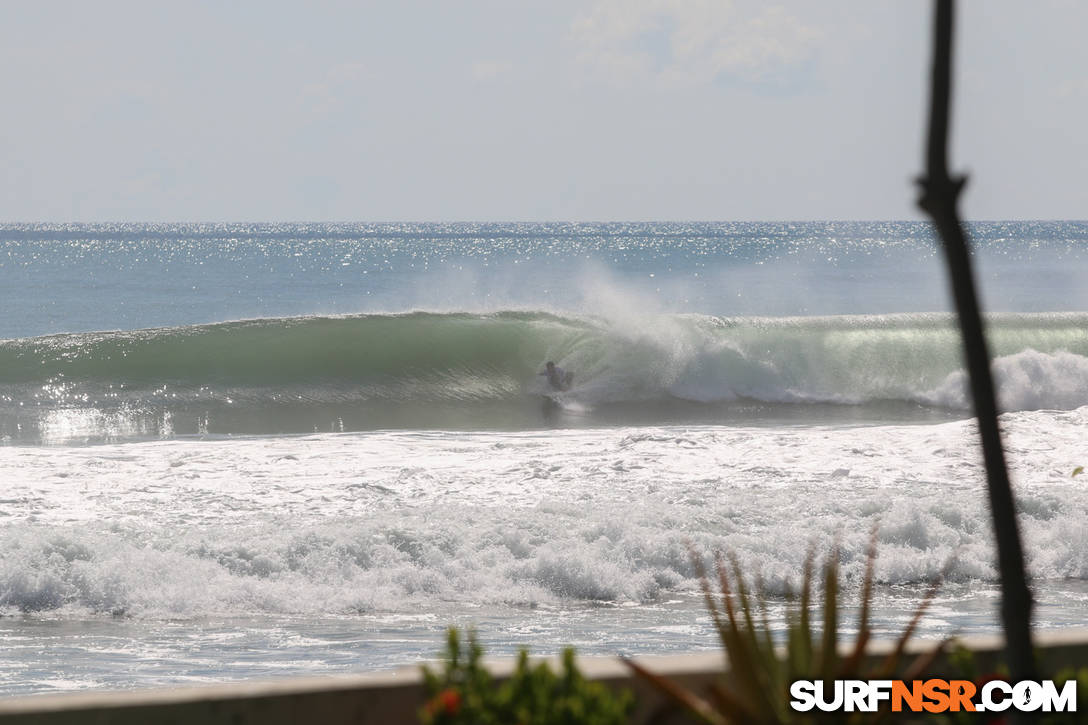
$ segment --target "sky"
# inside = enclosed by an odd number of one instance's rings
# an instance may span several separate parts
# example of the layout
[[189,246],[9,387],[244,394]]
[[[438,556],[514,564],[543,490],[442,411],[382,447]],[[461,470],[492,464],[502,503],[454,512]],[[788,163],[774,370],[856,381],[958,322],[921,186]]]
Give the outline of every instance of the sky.
[[[391,0],[379,2],[206,2],[7,0],[0,10],[0,221],[382,221],[915,219],[915,178],[921,170],[930,44],[930,3],[919,0],[580,0]],[[962,211],[971,219],[1088,219],[1088,113],[1088,4],[1070,0],[969,0],[959,6],[952,164],[970,176]]]

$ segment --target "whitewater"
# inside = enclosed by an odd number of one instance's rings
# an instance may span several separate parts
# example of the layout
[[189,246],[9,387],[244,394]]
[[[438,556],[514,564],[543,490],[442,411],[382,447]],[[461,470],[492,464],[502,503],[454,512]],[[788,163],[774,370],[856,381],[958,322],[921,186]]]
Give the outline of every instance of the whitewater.
[[[586,654],[656,653],[714,648],[713,630],[700,605],[690,553],[732,552],[767,588],[774,624],[809,552],[839,547],[848,593],[855,591],[871,530],[879,541],[875,618],[878,632],[896,632],[931,579],[947,567],[948,579],[921,630],[930,635],[997,631],[997,581],[980,457],[941,268],[924,224],[846,222],[793,224],[411,225],[0,225],[0,464],[0,693],[24,693],[381,669],[433,657],[447,624],[475,625],[492,652],[553,651],[570,643]],[[1088,419],[1088,309],[1078,282],[1088,270],[1088,224],[1031,222],[973,224],[1009,460],[1042,629],[1078,626],[1088,617],[1088,486],[1073,470],[1086,463],[1083,431]],[[576,373],[573,390],[552,395],[538,373],[549,359]]]

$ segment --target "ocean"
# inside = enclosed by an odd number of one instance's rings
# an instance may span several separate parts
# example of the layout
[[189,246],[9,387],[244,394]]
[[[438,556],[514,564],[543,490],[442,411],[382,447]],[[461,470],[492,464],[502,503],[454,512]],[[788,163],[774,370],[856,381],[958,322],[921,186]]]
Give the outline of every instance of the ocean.
[[[997,580],[983,474],[943,264],[929,226],[914,222],[796,223],[0,224],[0,695],[389,669],[436,656],[448,625],[475,626],[489,653],[553,652],[571,643],[584,655],[667,653],[717,648],[688,552],[733,554],[766,589],[774,625],[810,551],[839,550],[848,602],[855,601],[871,530],[878,532],[874,625],[881,634],[899,631],[931,579],[948,566],[948,577],[920,631],[925,636],[997,632]],[[1013,478],[1041,629],[1077,626],[1088,620],[1088,480],[1071,473],[1088,462],[1088,222],[977,222],[970,225]],[[549,360],[574,374],[571,390],[555,394],[540,374]]]

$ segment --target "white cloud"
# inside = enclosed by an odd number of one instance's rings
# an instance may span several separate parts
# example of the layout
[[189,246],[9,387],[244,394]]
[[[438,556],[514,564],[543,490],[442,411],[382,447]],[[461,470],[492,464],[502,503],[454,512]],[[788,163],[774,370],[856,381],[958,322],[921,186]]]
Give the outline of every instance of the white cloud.
[[728,0],[595,0],[590,8],[576,17],[571,26],[571,37],[576,47],[577,58],[594,75],[607,82],[626,83],[651,80],[667,85],[700,85],[731,77],[750,83],[777,83],[815,57],[822,31],[807,24],[780,5],[768,7],[758,2],[732,2]]

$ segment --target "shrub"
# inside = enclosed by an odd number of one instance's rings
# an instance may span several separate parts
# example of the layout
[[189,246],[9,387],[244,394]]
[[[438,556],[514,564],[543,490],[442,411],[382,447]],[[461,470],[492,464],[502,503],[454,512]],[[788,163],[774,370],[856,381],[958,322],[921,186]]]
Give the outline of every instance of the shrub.
[[629,691],[616,694],[602,684],[586,680],[576,667],[573,649],[567,648],[562,655],[562,671],[556,675],[546,662],[530,666],[527,649],[520,650],[514,674],[506,681],[496,681],[480,662],[482,650],[473,633],[469,632],[467,647],[462,646],[460,632],[455,628],[450,628],[444,660],[439,673],[423,666],[424,683],[428,698],[419,715],[423,725],[618,725],[625,723],[634,701]]
[[[697,720],[714,725],[730,723],[802,723],[816,720],[839,721],[843,713],[795,712],[789,708],[789,687],[795,680],[807,680],[919,678],[943,650],[943,643],[899,672],[905,646],[939,586],[934,582],[887,658],[876,666],[868,665],[864,654],[872,633],[869,620],[875,557],[875,531],[866,564],[856,642],[845,657],[839,654],[838,596],[839,592],[838,551],[833,551],[823,566],[822,630],[818,634],[813,624],[812,610],[814,567],[811,553],[806,562],[799,601],[792,599],[788,608],[784,659],[776,648],[769,626],[765,596],[750,589],[735,557],[728,567],[720,555],[715,562],[720,595],[714,596],[703,564],[693,552],[692,557],[700,577],[704,598],[727,659],[729,678],[712,685],[709,701],[629,660],[626,664]],[[877,720],[886,717],[887,713],[853,713],[852,721]]]

